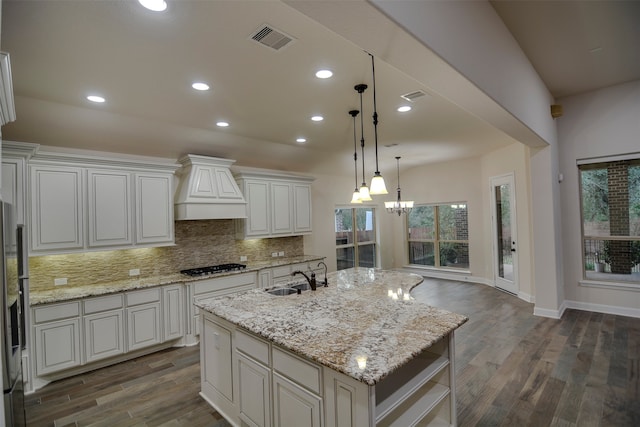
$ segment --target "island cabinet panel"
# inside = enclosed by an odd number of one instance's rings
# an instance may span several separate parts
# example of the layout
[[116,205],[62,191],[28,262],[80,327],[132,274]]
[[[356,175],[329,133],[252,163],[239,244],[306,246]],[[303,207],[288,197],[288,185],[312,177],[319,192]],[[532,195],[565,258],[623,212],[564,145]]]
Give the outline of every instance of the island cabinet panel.
[[304,388],[282,376],[277,373],[273,373],[273,400],[274,422],[275,426],[317,427],[322,426],[322,398],[308,391]]
[[239,413],[234,391],[232,333],[233,327],[226,326],[224,321],[215,321],[209,317],[202,316],[201,320],[203,332],[201,336],[200,348],[201,362],[201,395],[222,415],[228,420],[232,420],[234,425],[239,425]]
[[270,400],[271,376],[268,367],[254,361],[248,357],[242,354],[237,354],[237,361],[238,393],[238,406],[240,419],[249,426],[254,427],[267,427],[271,426],[271,407]]
[[30,166],[31,197],[31,251],[48,251],[78,249],[82,249],[84,245],[84,215],[83,206],[84,202],[83,169],[72,167],[60,167]]

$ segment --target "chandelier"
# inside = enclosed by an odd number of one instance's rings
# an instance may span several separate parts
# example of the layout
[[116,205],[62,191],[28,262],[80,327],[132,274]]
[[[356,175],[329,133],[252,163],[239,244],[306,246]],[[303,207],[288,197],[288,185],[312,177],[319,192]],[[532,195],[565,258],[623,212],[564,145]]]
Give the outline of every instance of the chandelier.
[[388,213],[397,213],[399,217],[402,213],[407,214],[412,210],[414,203],[413,201],[402,201],[401,198],[400,180],[399,167],[399,161],[400,157],[396,156],[395,158],[397,162],[397,175],[398,179],[397,196],[397,200],[385,202],[385,207]]

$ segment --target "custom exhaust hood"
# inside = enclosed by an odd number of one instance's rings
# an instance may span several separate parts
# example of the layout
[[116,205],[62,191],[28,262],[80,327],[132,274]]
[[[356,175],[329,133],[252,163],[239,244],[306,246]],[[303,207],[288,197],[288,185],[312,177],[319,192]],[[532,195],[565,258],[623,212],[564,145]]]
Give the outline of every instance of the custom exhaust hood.
[[233,160],[189,154],[178,160],[183,166],[178,173],[180,180],[175,200],[175,220],[183,220],[246,218],[246,203],[243,196],[230,171],[230,166],[236,161]]

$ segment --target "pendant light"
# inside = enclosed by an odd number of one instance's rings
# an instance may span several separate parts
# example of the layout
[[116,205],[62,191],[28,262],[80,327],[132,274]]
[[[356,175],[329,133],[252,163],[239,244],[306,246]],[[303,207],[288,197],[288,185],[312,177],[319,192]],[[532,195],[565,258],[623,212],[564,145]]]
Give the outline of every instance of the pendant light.
[[[363,115],[362,113],[360,117],[361,127],[361,146],[362,166],[362,170],[363,180],[359,191],[360,201],[370,201],[372,200],[369,189],[366,184],[365,176],[364,159],[364,147],[365,141],[364,136]],[[363,111],[363,106],[362,95],[365,90],[369,87],[365,84],[358,84],[353,88],[359,93],[360,101],[360,111]]]
[[348,112],[353,117],[353,130],[354,152],[354,169],[355,185],[355,189],[352,196],[351,204],[362,204],[362,200],[360,200],[360,195],[358,187],[357,166],[357,148],[356,125],[356,117],[359,113],[359,110],[352,110]]
[[376,170],[372,179],[370,193],[372,195],[384,195],[388,194],[384,180],[379,171],[378,160],[378,136],[377,132],[378,118],[376,102],[376,89],[375,72],[374,55],[368,54],[371,56],[373,81],[373,110],[374,108],[373,117],[375,149],[376,166]]
[[397,194],[397,200],[393,201],[385,202],[385,206],[386,210],[390,213],[397,213],[399,217],[402,213],[407,214],[412,210],[414,202],[412,201],[402,201],[401,198],[400,180],[399,167],[399,161],[400,157],[396,156],[395,158],[397,162],[397,177],[398,181]]

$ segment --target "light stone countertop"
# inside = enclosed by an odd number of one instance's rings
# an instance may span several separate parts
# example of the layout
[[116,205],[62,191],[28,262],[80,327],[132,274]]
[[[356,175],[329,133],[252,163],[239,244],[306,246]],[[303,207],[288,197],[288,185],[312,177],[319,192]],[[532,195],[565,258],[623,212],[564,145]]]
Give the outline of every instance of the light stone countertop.
[[187,283],[245,273],[284,265],[323,260],[323,256],[303,255],[304,256],[289,257],[251,263],[247,263],[246,269],[236,271],[224,272],[206,276],[192,277],[179,273],[130,279],[98,284],[90,284],[79,286],[60,286],[56,288],[39,290],[35,289],[30,289],[29,300],[30,305],[34,306],[71,300],[117,293],[171,284]]
[[[327,274],[329,286],[285,296],[276,296],[259,289],[239,294],[202,300],[195,304],[200,308],[305,357],[370,385],[374,384],[455,330],[469,319],[465,316],[435,308],[414,300],[409,294],[410,290],[424,280],[416,274],[365,268],[355,268]],[[359,368],[365,360],[367,366]]]

